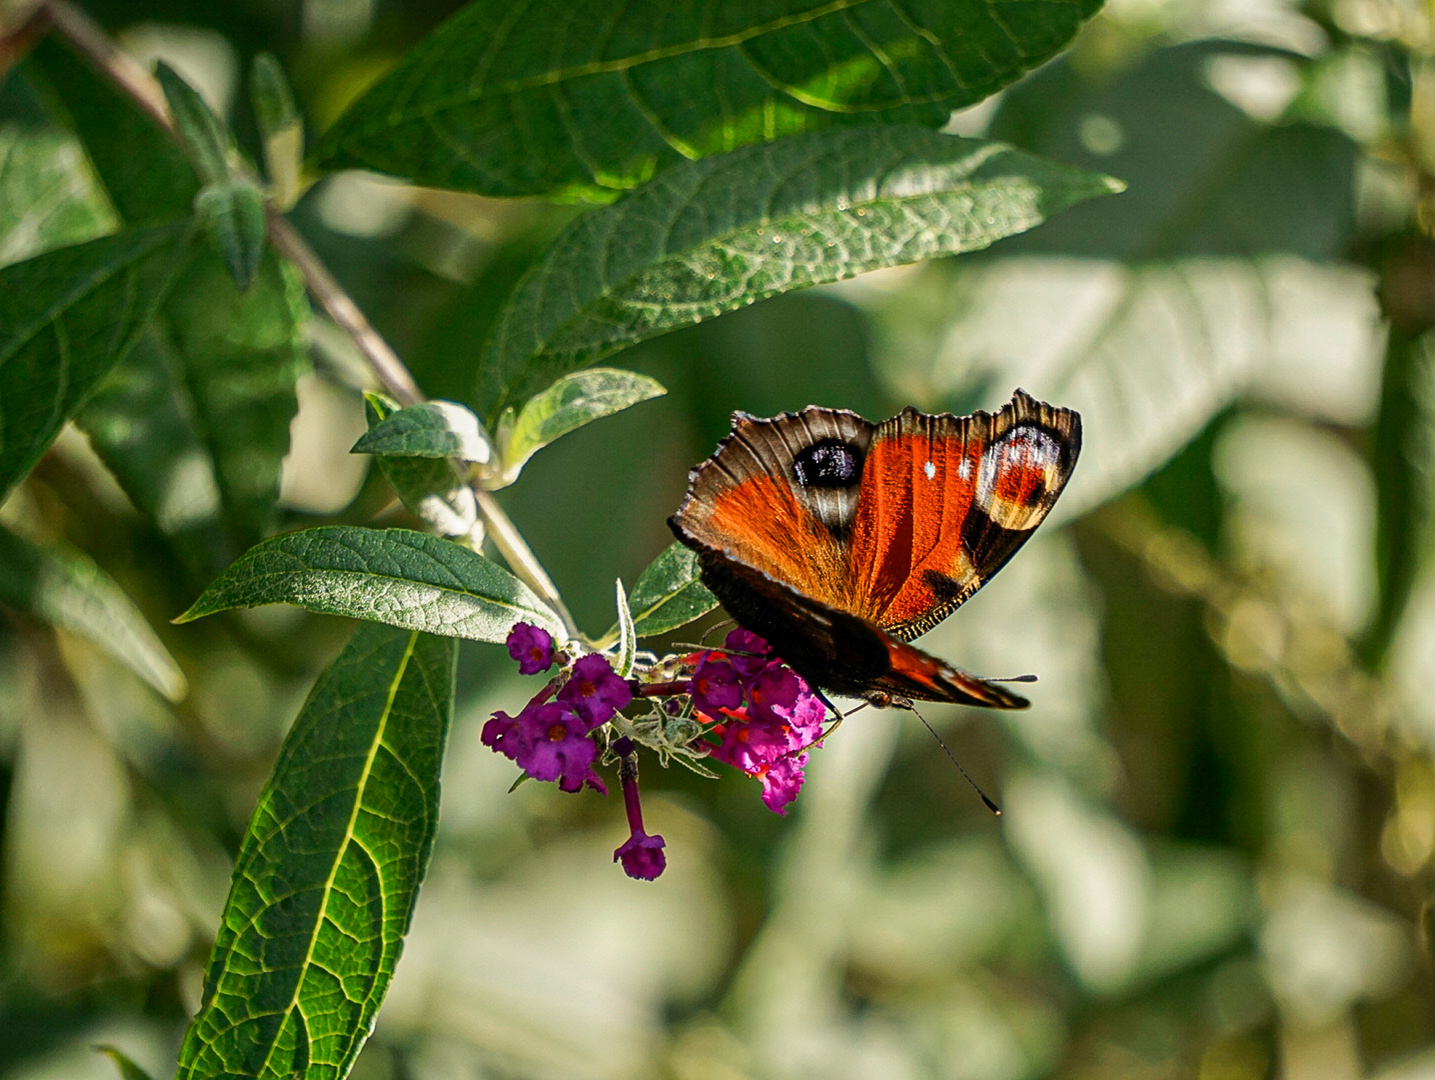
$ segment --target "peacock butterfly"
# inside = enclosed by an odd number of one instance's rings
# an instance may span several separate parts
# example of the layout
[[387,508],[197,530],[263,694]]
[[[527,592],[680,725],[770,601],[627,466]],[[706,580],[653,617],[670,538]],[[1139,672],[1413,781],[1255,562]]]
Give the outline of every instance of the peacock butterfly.
[[998,413],[924,414],[911,407],[877,425],[847,410],[815,407],[765,420],[735,412],[732,430],[709,458],[690,472],[688,495],[668,523],[679,540],[697,553],[702,580],[739,624],[768,641],[774,653],[816,687],[883,705],[906,705],[913,699],[1023,709],[1029,702],[1000,685],[957,669],[907,643],[951,614],[999,570],[1044,519],[1071,475],[1081,444],[1078,413],[1042,403],[1019,389]]

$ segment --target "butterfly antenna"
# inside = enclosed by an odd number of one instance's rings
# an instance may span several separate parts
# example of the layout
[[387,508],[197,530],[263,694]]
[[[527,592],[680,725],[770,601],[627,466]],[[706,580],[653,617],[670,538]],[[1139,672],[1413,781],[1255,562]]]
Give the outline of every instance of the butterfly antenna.
[[705,644],[715,633],[727,627],[731,627],[736,625],[735,620],[729,619],[723,619],[711,625],[705,630],[700,639],[704,648],[709,647]]
[[1034,674],[1026,674],[1022,675],[1006,677],[982,677],[982,681],[998,683],[1011,683],[1015,682],[1026,683],[1034,683],[1038,681],[1038,677]]
[[999,816],[1003,813],[1000,808],[982,789],[961,765],[945,742],[925,718],[914,707],[908,706],[918,718],[943,750],[962,776],[966,780],[989,810],[995,815]]

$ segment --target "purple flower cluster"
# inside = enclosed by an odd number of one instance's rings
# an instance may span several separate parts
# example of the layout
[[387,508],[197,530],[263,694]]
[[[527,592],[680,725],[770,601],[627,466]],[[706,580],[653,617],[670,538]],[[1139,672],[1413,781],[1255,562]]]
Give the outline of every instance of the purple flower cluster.
[[727,655],[711,652],[700,653],[689,685],[694,709],[715,724],[710,730],[720,738],[710,751],[712,757],[761,780],[763,803],[780,815],[797,796],[803,782],[808,748],[820,739],[827,708],[801,677],[777,659],[770,658],[766,641],[739,627],[726,635]]
[[[558,782],[560,789],[574,793],[586,785],[606,795],[607,787],[592,768],[599,755],[599,747],[590,735],[630,702],[633,694],[627,682],[615,673],[604,655],[593,653],[578,659],[555,695],[551,684],[533,698],[516,717],[498,711],[485,725],[481,737],[484,744],[515,761],[533,779]],[[520,664],[520,670],[531,674],[548,669],[553,659],[553,641],[545,630],[521,623],[508,635],[508,650]]]
[[[794,671],[772,656],[766,641],[740,628],[726,635],[724,651],[702,651],[689,659],[694,665],[690,680],[631,684],[614,672],[606,656],[593,652],[574,661],[555,651],[553,637],[539,627],[518,623],[507,637],[507,648],[523,674],[540,674],[561,663],[558,674],[515,716],[497,711],[482,729],[482,743],[514,761],[531,779],[556,781],[562,790],[576,792],[587,786],[607,795],[607,787],[593,768],[611,739],[610,754],[615,756],[631,836],[613,854],[630,878],[653,881],[667,868],[664,837],[645,832],[639,799],[637,745],[619,732],[597,733],[633,700],[635,691],[657,699],[688,693],[696,717],[718,741],[691,743],[691,747],[761,780],[763,803],[780,815],[796,797],[803,782],[809,748],[821,739],[827,706]],[[684,711],[679,697],[663,702],[665,712]]]
[[[578,792],[585,784],[606,796],[608,788],[593,769],[601,750],[592,734],[632,701],[631,685],[615,673],[606,657],[595,653],[583,656],[568,668],[566,680],[551,682],[515,717],[499,711],[486,723],[481,737],[484,744],[515,761],[530,778],[557,782],[563,791]],[[630,878],[655,880],[666,868],[663,836],[644,832],[638,789],[636,748],[628,738],[619,738],[614,745],[631,837],[613,853]],[[554,641],[546,630],[521,622],[510,633],[505,644],[522,674],[537,674],[551,669],[555,656]]]

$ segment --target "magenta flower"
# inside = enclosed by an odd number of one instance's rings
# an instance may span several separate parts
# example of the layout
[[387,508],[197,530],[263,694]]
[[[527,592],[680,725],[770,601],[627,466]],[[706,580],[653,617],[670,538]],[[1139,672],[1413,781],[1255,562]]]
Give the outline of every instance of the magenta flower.
[[628,683],[613,671],[607,658],[597,653],[590,653],[576,662],[569,678],[557,695],[559,701],[569,704],[588,725],[590,730],[610,720],[615,713],[629,704],[633,695]]
[[531,624],[521,622],[516,624],[507,636],[506,643],[510,655],[519,665],[519,672],[524,675],[532,675],[548,670],[552,665],[554,657],[554,640],[546,630]]
[[704,653],[693,674],[690,685],[690,690],[694,707],[699,711],[711,717],[718,717],[722,709],[736,709],[741,705],[743,697],[743,687],[739,681],[738,673],[733,664],[725,660],[715,659],[713,653]]
[[720,734],[720,742],[711,749],[710,756],[753,776],[759,775],[792,749],[788,736],[782,725],[753,722],[744,713],[713,729]]
[[771,660],[771,649],[766,640],[741,627],[737,627],[728,633],[724,640],[725,647],[731,651],[730,660],[742,679],[749,679],[764,669]]
[[665,842],[661,835],[646,835],[640,827],[633,830],[628,841],[615,850],[614,861],[620,862],[625,873],[632,878],[642,880],[655,880],[666,869]]
[[800,749],[811,745],[819,739],[828,714],[827,706],[824,701],[815,695],[800,676],[795,676],[798,692],[792,706],[784,707],[776,705],[772,706],[774,712],[787,726],[790,745],[794,749]]
[[519,748],[518,719],[502,711],[498,711],[486,722],[481,734],[481,740],[483,744],[511,759],[516,758]]
[[617,740],[613,748],[619,755],[619,776],[623,792],[625,809],[630,829],[630,837],[614,851],[614,861],[620,862],[625,873],[631,878],[643,880],[655,880],[666,868],[665,841],[661,835],[649,835],[644,831],[638,790],[637,759],[633,742],[625,737]]
[[807,750],[783,756],[761,775],[762,787],[762,800],[769,809],[781,815],[785,815],[787,806],[796,798],[804,780],[804,771],[808,758]]
[[751,704],[750,717],[755,721],[777,724],[785,723],[788,714],[795,708],[801,694],[812,695],[795,671],[779,663],[775,663],[760,671],[747,682],[747,694]]
[[598,747],[589,734],[593,727],[566,702],[552,702],[523,710],[518,719],[518,747],[514,759],[533,779],[549,781],[557,780],[562,791],[577,792],[586,783],[606,795],[606,787],[592,768],[598,756]]
[[[747,705],[740,707],[723,704],[723,714],[728,718],[710,729],[720,740],[710,747],[710,756],[762,781],[764,803],[775,812],[784,813],[802,786],[809,748],[820,738],[828,707],[797,674],[779,660],[766,658],[766,642],[739,628],[728,635],[727,647],[765,654],[761,656],[730,658]],[[692,686],[695,709],[712,717],[713,712],[702,707],[696,671]],[[699,671],[712,662],[709,654],[702,654]]]

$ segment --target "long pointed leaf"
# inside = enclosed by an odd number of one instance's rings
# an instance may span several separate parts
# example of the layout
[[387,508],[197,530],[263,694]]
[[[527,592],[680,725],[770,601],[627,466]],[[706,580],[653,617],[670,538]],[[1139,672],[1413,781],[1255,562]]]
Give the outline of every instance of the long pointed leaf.
[[365,623],[316,685],[295,723],[245,836],[207,975],[202,1007],[192,1023],[181,1051],[178,1078],[342,1078],[353,1064],[389,986],[429,858],[437,824],[440,766],[452,716],[457,642]]
[[186,693],[186,679],[145,618],[119,585],[89,558],[78,551],[41,547],[0,527],[0,602],[28,612],[45,623],[68,630],[100,646],[171,701],[181,699]]
[[740,0],[627,5],[546,0],[476,0],[408,54],[398,67],[356,102],[323,139],[317,157],[327,168],[362,167],[404,176],[422,184],[503,196],[567,192],[598,194],[632,186],[680,162],[801,131],[875,122],[941,125],[953,110],[983,99],[1056,53],[1100,5],[1100,0],[918,0],[895,6],[883,0]]
[[621,201],[580,218],[555,241],[548,255],[520,284],[485,350],[479,394],[492,419],[565,374],[639,341],[749,304],[768,296],[881,268],[984,247],[1029,228],[1074,203],[1121,187],[1105,176],[1068,169],[994,143],[960,138],[909,126],[816,132],[679,166]]
[[32,468],[63,426],[96,390],[101,381],[124,356],[175,277],[183,226],[129,231],[49,252],[0,270],[0,500]]
[[330,526],[296,532],[266,540],[244,555],[209,586],[191,608],[175,621],[184,622],[228,608],[290,602],[314,611],[367,619],[437,634],[501,643],[515,622],[527,621],[560,635],[564,633],[560,620],[512,574],[475,552],[449,540],[409,530]]
[[[190,562],[210,567],[203,554],[222,564],[272,530],[282,461],[289,448],[289,426],[296,410],[294,383],[308,363],[304,325],[310,311],[295,273],[269,250],[259,260],[256,279],[246,292],[237,288],[219,258],[205,245],[162,304],[156,330],[164,335],[165,371],[119,372],[116,386],[106,386],[102,410],[78,417],[95,446],[140,509],[153,516],[164,533],[175,534],[175,506],[159,501],[135,479],[155,470],[202,483],[207,492],[217,485],[222,505],[192,499],[205,518],[219,518],[231,535]],[[46,43],[32,60],[44,72],[121,216],[131,225],[190,217],[200,184],[177,142],[134,104],[57,44]],[[168,432],[154,441],[133,436],[160,427]]]

